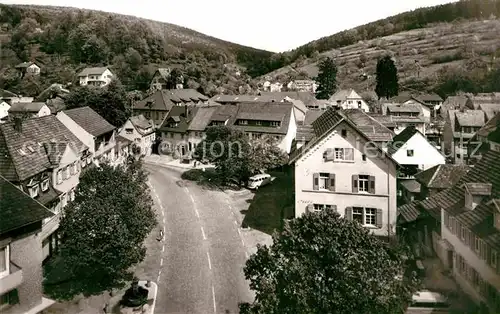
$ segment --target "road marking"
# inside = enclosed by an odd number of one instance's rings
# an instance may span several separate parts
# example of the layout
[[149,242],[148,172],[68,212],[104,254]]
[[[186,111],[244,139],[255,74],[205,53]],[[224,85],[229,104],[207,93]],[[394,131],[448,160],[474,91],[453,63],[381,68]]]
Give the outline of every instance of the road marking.
[[161,258],[160,262],[160,266],[164,265],[163,264],[163,258]]
[[165,245],[163,245],[162,248],[162,252],[166,251],[165,250]]
[[198,217],[196,218],[200,218],[200,216],[198,210],[195,208],[194,207],[195,213],[195,215]]
[[209,269],[213,269],[212,268],[210,257],[209,252],[207,252],[207,257],[208,261]]
[[190,198],[193,203],[195,203],[195,201],[192,195],[190,194],[189,193]]
[[212,284],[212,293],[213,301],[214,313],[218,312],[217,311],[216,307],[216,303],[215,294],[214,287]]
[[201,225],[200,229],[201,228],[202,235],[204,240],[207,240],[203,227]]

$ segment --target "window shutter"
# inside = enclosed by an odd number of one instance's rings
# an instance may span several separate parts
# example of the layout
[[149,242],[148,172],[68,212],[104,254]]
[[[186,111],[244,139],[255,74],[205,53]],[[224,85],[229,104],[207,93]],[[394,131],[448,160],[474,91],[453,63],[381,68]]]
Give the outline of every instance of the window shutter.
[[319,190],[319,173],[314,173],[313,176],[313,189],[315,190]]
[[327,161],[333,161],[334,159],[334,152],[332,148],[329,148],[325,150],[324,155],[324,160]]
[[359,176],[357,175],[352,175],[352,192],[354,193],[358,193],[358,180]]
[[335,174],[331,173],[329,175],[329,182],[328,189],[331,191],[335,191]]
[[354,149],[352,148],[345,148],[344,151],[345,156],[344,157],[345,160],[352,161],[354,160]]
[[383,224],[383,213],[382,209],[377,209],[376,212],[376,225],[378,228],[382,228]]
[[375,194],[375,176],[369,176],[369,193],[374,194]]
[[352,207],[346,207],[345,210],[345,214],[344,218],[347,220],[352,221]]
[[306,207],[306,213],[310,213],[313,212],[314,206],[313,204],[308,204]]

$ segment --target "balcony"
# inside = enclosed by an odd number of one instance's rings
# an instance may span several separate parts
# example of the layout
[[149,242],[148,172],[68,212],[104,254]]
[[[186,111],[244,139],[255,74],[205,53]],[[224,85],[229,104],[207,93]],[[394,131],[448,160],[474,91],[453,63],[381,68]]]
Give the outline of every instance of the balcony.
[[2,295],[9,291],[10,291],[20,286],[23,281],[23,272],[21,268],[15,264],[11,262],[10,261],[9,268],[9,273],[7,276],[3,277],[0,278],[0,295]]

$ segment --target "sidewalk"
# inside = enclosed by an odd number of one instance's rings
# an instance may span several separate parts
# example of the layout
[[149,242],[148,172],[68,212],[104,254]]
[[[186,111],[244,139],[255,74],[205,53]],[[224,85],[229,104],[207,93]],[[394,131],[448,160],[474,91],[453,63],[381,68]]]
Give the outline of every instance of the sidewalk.
[[196,168],[193,161],[188,164],[180,162],[180,159],[174,159],[170,156],[164,155],[160,155],[152,154],[152,155],[144,157],[144,162],[148,164],[154,164],[168,167],[172,167],[186,170],[195,169],[203,169],[212,168],[216,167],[212,165],[207,165],[197,162]]

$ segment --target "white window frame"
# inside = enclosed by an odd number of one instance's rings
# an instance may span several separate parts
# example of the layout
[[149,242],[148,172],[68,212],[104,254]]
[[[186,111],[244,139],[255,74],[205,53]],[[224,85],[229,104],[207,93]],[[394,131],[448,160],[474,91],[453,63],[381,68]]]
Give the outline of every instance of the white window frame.
[[248,120],[240,120],[239,124],[242,125],[247,125],[248,124]]
[[271,126],[274,127],[279,127],[280,126],[280,122],[278,121],[271,121]]
[[406,150],[407,152],[407,157],[414,157],[414,150],[412,149],[408,149]]
[[356,206],[358,207],[352,207],[352,220],[355,221],[359,221],[355,219],[355,215],[359,216],[360,214],[362,218],[361,224],[362,226],[371,227],[377,227],[377,209],[375,208]]
[[125,130],[126,134],[133,134],[133,128],[126,128]]
[[[354,162],[354,149],[352,148],[334,148],[334,161],[353,162]],[[347,150],[350,150],[351,152],[352,159],[346,159],[347,154]]]
[[261,126],[262,125],[262,121],[258,120],[256,122],[255,120],[255,124],[258,126]]
[[328,209],[332,209],[334,205],[328,204],[313,204],[313,210],[315,211],[319,211],[317,212],[322,211]]
[[364,192],[369,193],[370,190],[369,185],[370,184],[369,175],[359,175],[358,178],[358,192]]
[[41,188],[42,192],[44,192],[48,190],[49,188],[49,180],[48,178],[44,180],[41,183]]
[[319,173],[318,185],[318,189],[321,190],[328,190],[327,186],[328,186],[330,178],[330,174],[328,173]]
[[1,258],[3,257],[5,262],[5,269],[4,271],[0,271],[0,278],[7,276],[10,272],[10,246],[8,243],[7,245],[1,248],[2,249],[6,248],[5,249],[3,256],[0,255],[0,259]]
[[29,190],[30,197],[34,198],[38,196],[39,194],[39,187],[38,185],[34,185],[30,187],[28,187],[28,192]]
[[57,176],[56,174],[57,180],[57,184],[61,184],[63,181],[63,169],[59,169],[58,171],[57,169]]

